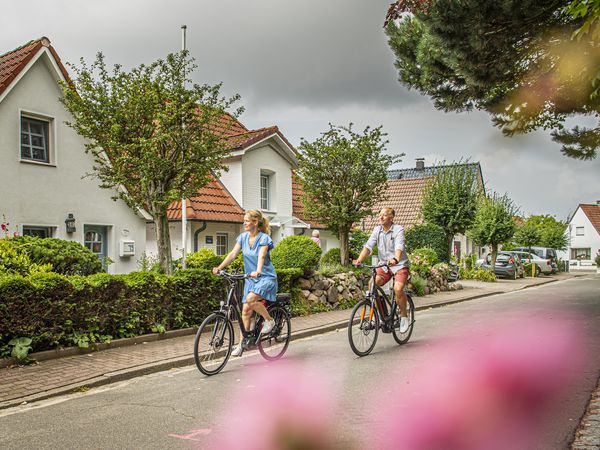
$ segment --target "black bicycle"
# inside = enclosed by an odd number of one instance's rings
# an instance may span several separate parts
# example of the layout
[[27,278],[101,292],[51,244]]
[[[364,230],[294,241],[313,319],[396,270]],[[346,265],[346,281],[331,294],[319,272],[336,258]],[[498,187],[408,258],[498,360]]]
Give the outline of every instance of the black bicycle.
[[358,302],[353,309],[348,325],[348,335],[350,346],[355,354],[359,356],[366,356],[372,351],[377,341],[380,329],[383,333],[391,333],[397,343],[402,345],[409,341],[413,331],[415,321],[414,316],[415,312],[414,305],[410,291],[405,288],[405,294],[407,298],[407,315],[409,322],[409,328],[404,333],[400,333],[400,317],[397,304],[394,299],[394,290],[389,298],[382,288],[375,283],[376,270],[381,267],[388,267],[384,263],[374,266],[362,264],[357,266],[371,269],[372,273],[370,287],[364,299]]
[[258,347],[260,353],[266,360],[276,360],[282,357],[288,347],[291,335],[290,294],[277,294],[276,302],[270,303],[267,307],[270,315],[275,321],[275,327],[268,333],[263,335],[260,331],[264,320],[260,315],[253,313],[254,328],[250,330],[245,330],[241,312],[241,300],[243,296],[243,282],[250,275],[231,273],[220,271],[219,275],[225,278],[228,284],[226,300],[221,300],[219,309],[208,316],[201,324],[194,341],[194,358],[199,371],[208,376],[218,374],[225,366],[231,354],[234,342],[234,329],[231,321],[237,319],[241,333],[240,339],[244,349],[250,349]]

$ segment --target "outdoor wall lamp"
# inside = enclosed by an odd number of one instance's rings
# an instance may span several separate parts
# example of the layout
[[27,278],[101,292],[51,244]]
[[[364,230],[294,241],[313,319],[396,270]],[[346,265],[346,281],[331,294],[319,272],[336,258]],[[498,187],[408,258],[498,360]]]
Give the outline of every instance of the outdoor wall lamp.
[[74,233],[76,230],[75,223],[75,219],[72,213],[69,213],[67,219],[65,220],[66,228],[66,232],[69,233]]

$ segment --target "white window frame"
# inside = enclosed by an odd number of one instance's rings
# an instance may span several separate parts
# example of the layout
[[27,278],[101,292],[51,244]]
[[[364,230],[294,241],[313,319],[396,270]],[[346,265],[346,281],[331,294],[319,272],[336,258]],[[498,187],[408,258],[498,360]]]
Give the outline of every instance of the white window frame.
[[270,176],[261,172],[260,179],[260,194],[261,210],[269,210],[270,202]]
[[54,234],[55,227],[51,226],[39,225],[22,225],[21,230],[21,235],[26,235],[26,230],[45,231],[46,233],[45,239],[46,238],[51,238],[55,235]]
[[[56,166],[56,155],[55,151],[56,145],[56,122],[54,117],[44,114],[27,110],[19,110],[19,115],[18,122],[19,126],[18,143],[19,161],[23,163],[38,164],[48,166]],[[46,138],[46,159],[44,160],[26,157],[23,156],[22,141],[22,135],[25,131],[22,127],[22,123],[23,119],[32,121],[43,122],[48,134]]]
[[577,226],[575,230],[576,230],[575,233],[576,236],[584,236],[584,232],[585,228],[584,226]]
[[[229,249],[228,244],[229,246],[228,234],[226,233],[216,233],[215,242],[215,253],[219,256],[223,256],[227,255]],[[223,239],[224,237],[224,244],[220,242],[220,238]],[[222,253],[221,251],[222,248]]]

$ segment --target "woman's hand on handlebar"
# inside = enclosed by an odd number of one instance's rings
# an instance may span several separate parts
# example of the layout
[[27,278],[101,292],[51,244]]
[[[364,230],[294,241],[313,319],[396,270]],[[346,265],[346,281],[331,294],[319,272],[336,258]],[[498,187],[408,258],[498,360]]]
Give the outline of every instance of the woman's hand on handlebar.
[[220,273],[222,269],[221,269],[217,266],[218,267],[213,267],[212,271],[213,275],[219,275],[219,271]]
[[260,277],[261,273],[262,272],[254,271],[249,274],[250,278],[256,278]]

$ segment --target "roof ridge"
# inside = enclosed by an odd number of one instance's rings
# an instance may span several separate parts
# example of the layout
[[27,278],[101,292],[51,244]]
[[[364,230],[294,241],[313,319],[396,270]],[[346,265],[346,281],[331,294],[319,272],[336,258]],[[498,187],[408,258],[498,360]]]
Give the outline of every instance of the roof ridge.
[[42,37],[28,41],[28,42],[14,49],[2,54],[0,54],[0,58],[6,57],[5,56],[23,49],[33,44],[33,43],[38,42],[42,43],[44,39],[48,40],[49,43],[50,41],[47,37],[43,36]]

